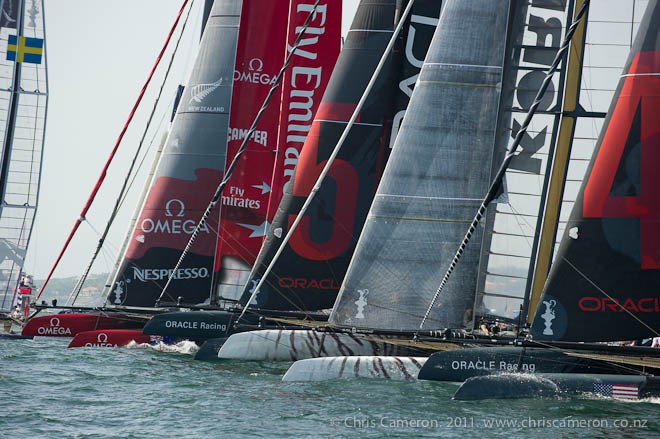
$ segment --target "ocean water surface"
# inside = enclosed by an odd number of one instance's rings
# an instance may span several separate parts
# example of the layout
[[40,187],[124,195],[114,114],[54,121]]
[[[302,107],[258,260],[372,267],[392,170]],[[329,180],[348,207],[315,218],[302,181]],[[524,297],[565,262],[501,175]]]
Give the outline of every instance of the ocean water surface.
[[278,438],[373,438],[388,437],[411,438],[458,438],[483,437],[528,438],[589,437],[660,438],[660,400],[628,402],[597,398],[579,398],[528,400],[455,401],[451,399],[457,385],[429,382],[398,382],[365,379],[304,383],[282,383],[281,378],[290,364],[255,362],[235,362],[213,363],[195,361],[190,353],[158,352],[152,349],[107,349],[97,348],[67,349],[68,339],[38,338],[34,340],[0,340],[0,387],[4,408],[0,413],[0,437],[37,438],[239,438],[243,437]]

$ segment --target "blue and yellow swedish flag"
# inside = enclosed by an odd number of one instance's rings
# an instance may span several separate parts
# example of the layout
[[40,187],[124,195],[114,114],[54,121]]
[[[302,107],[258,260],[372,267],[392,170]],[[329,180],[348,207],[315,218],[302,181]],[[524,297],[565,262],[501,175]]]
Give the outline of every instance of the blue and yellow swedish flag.
[[7,60],[21,62],[40,64],[42,59],[43,47],[44,40],[43,39],[12,35],[8,35]]

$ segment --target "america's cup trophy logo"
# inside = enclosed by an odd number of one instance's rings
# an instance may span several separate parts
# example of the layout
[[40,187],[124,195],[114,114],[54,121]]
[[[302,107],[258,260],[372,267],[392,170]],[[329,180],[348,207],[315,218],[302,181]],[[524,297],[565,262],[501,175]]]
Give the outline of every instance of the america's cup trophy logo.
[[541,316],[544,321],[545,327],[543,331],[543,335],[555,335],[551,327],[552,326],[552,322],[555,318],[555,314],[556,300],[551,300],[549,301],[542,301],[545,306],[545,312]]
[[125,290],[125,285],[124,281],[119,281],[115,283],[115,288],[113,292],[114,296],[115,296],[114,303],[114,304],[118,305],[122,303],[122,295],[124,294]]
[[356,290],[359,294],[359,298],[354,303],[356,304],[357,308],[357,313],[354,318],[360,319],[364,319],[365,317],[363,313],[364,310],[367,304],[366,296],[370,293],[368,289],[363,289],[365,290]]

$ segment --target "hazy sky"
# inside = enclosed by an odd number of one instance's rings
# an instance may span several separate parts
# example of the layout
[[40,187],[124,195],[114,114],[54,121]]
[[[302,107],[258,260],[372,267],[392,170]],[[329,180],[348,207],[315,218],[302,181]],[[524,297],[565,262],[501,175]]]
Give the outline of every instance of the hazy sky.
[[[44,159],[38,210],[24,270],[41,279],[46,276],[93,187],[174,20],[184,0],[50,0],[45,3],[47,59],[48,63],[49,99]],[[55,277],[78,276],[89,261],[116,197],[129,162],[143,132],[147,116],[153,105],[163,76],[156,75],[140,109],[120,148],[120,152],[108,175],[108,181],[102,190],[56,272]],[[202,0],[195,0],[187,29],[176,61],[169,85],[165,87],[163,99],[170,109],[176,83],[184,83],[195,54],[195,48],[199,38]],[[135,196],[130,198],[108,239],[108,251],[103,253],[92,272],[109,272],[127,230],[127,223],[137,203]],[[343,28],[345,32],[353,17],[358,0],[343,0],[344,6]],[[145,148],[154,136],[152,129],[145,142]],[[161,113],[155,119],[155,126],[162,120]],[[169,50],[161,64],[169,62]],[[159,133],[164,132],[165,125],[161,125]]]

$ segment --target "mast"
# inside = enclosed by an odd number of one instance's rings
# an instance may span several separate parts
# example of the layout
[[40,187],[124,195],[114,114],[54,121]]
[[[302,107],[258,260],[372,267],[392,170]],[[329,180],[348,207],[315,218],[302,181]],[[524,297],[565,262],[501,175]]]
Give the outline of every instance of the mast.
[[[545,206],[539,231],[534,235],[538,237],[538,246],[533,246],[537,251],[533,269],[528,277],[529,293],[523,303],[522,317],[527,319],[527,323],[531,324],[534,314],[528,310],[535,311],[550,267],[559,217],[571,152],[577,117],[585,112],[578,107],[586,36],[586,30],[589,14],[588,9],[586,18],[580,22],[573,37],[566,63],[566,77],[564,87],[564,95],[559,130],[552,160]],[[585,0],[576,0],[574,7],[575,12],[579,11]]]
[[0,168],[0,194],[2,203],[0,205],[0,215],[1,217],[5,200],[8,178],[9,166],[13,148],[16,117],[20,96],[21,73],[22,63],[19,59],[21,47],[20,39],[22,38],[24,33],[23,26],[24,21],[23,12],[23,1],[18,2],[17,31],[17,53],[13,68],[13,77],[9,97],[10,101],[6,124],[2,155],[2,162]]
[[660,335],[660,299],[657,293],[660,288],[660,241],[658,232],[660,221],[660,199],[658,195],[658,165],[660,161],[660,125],[657,115],[660,110],[658,95],[660,88],[660,8],[657,0],[650,0],[603,126],[599,139],[572,210],[555,261],[552,266],[530,331],[536,339],[586,342],[628,340]]
[[[534,266],[538,237],[551,163],[561,118],[561,106],[564,92],[565,60],[552,76],[547,89],[527,132],[519,143],[520,147],[506,172],[502,195],[495,200],[486,214],[484,224],[485,228],[474,313],[477,317],[500,318],[517,323],[521,311],[529,297],[529,283]],[[544,71],[551,65],[560,45],[562,36],[567,30],[573,8],[572,1],[554,2],[514,2],[515,11],[509,19],[512,33],[507,44],[507,61],[505,67],[499,116],[495,153],[501,155],[494,157],[497,167],[503,161],[502,151],[511,149],[521,128],[523,120],[534,102],[534,95],[544,79]]]
[[[13,304],[7,300],[14,301],[20,280],[25,254],[30,238],[37,207],[43,155],[43,147],[48,96],[48,83],[44,42],[44,28],[43,5],[37,0],[33,0],[31,7],[26,8],[22,1],[0,5],[5,13],[0,20],[3,28],[16,28],[16,35],[9,34],[9,46],[2,48],[2,63],[12,75],[0,79],[2,83],[0,93],[8,104],[5,110],[1,110],[6,121],[2,138],[2,150],[0,170],[0,288],[0,309]],[[5,7],[14,5],[16,9],[5,11]]]

